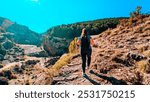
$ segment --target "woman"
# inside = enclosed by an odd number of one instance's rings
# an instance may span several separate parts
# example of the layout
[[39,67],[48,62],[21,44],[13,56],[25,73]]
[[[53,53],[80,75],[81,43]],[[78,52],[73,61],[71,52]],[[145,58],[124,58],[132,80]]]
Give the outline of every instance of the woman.
[[91,60],[92,49],[91,45],[94,45],[94,41],[93,40],[90,36],[90,35],[87,34],[87,30],[84,28],[83,30],[82,28],[81,38],[80,36],[77,42],[78,45],[80,45],[80,52],[82,59],[82,63],[83,77],[85,77],[86,73],[85,75],[86,61],[87,63],[87,70],[90,66]]

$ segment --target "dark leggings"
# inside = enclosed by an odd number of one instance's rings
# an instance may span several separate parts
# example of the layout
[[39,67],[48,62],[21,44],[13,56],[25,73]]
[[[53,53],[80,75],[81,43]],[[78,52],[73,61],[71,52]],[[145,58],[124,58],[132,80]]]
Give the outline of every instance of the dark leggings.
[[81,53],[82,61],[82,68],[84,74],[85,72],[86,62],[87,60],[87,65],[89,68],[91,61],[91,53],[92,51],[87,52],[89,53]]

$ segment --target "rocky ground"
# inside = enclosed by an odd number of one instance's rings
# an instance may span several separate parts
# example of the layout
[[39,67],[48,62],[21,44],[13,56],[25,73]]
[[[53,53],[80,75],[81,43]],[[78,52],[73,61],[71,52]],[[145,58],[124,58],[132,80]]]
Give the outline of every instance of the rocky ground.
[[14,43],[11,39],[7,38],[9,33],[4,32],[6,33],[0,34],[0,85],[8,85],[6,84],[15,85],[42,85],[51,84],[52,80],[52,78],[48,71],[47,67],[50,67],[55,64],[55,62],[60,58],[58,57],[49,57],[47,53],[43,50],[43,48],[35,46],[36,45],[22,45]]
[[15,62],[9,64],[0,69],[0,83],[2,84],[19,85],[44,85],[51,84],[52,80],[52,78],[48,72],[47,67],[54,64],[57,61],[58,57],[52,58],[53,57],[49,58],[40,58],[24,56],[24,60],[23,61]]
[[7,37],[7,36],[11,36],[11,34],[7,33],[2,33],[4,34],[0,34],[0,64],[3,65],[7,65],[8,63],[15,62],[19,62],[17,61],[22,60],[22,58],[24,54],[24,50],[16,45],[12,40]]
[[92,63],[90,68],[86,70],[87,75],[84,79],[82,76],[81,64],[81,60],[80,56],[71,60],[71,63],[63,67],[60,72],[58,76],[54,77],[53,82],[54,85],[143,85],[141,84],[149,85],[150,83],[150,30],[150,17],[145,17],[142,21],[138,21],[135,25],[131,27],[127,26],[118,25],[118,27],[114,29],[110,29],[97,36],[93,36],[94,40],[95,40],[96,46],[93,47],[92,59]]
[[9,34],[7,33],[0,33],[0,84],[21,85],[80,85],[142,85],[142,84],[146,85],[150,85],[150,25],[150,17],[146,17],[141,19],[140,19],[131,25],[127,25],[128,21],[124,22],[124,25],[120,24],[114,29],[110,29],[100,34],[93,37],[95,44],[93,47],[92,58],[92,62],[90,68],[86,70],[86,76],[82,77],[81,61],[81,57],[78,53],[70,59],[70,63],[64,66],[59,70],[55,76],[50,72],[50,69],[60,57],[48,57],[47,53],[42,48],[31,45],[20,45],[16,44],[4,34]]

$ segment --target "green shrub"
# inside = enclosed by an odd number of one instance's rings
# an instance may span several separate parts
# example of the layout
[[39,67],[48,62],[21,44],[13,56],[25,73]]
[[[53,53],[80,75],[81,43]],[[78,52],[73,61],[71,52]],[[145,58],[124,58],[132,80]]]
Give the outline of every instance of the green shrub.
[[0,54],[4,56],[5,56],[6,52],[3,48],[2,44],[0,44]]
[[9,41],[7,41],[3,43],[3,47],[7,50],[12,48],[13,47],[13,43],[12,42],[8,40]]

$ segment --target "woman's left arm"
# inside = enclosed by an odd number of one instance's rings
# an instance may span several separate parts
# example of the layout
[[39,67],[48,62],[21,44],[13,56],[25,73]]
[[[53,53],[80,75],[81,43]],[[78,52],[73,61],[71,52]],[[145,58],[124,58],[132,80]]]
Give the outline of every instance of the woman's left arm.
[[90,39],[90,43],[93,47],[95,45],[94,41],[91,37]]

